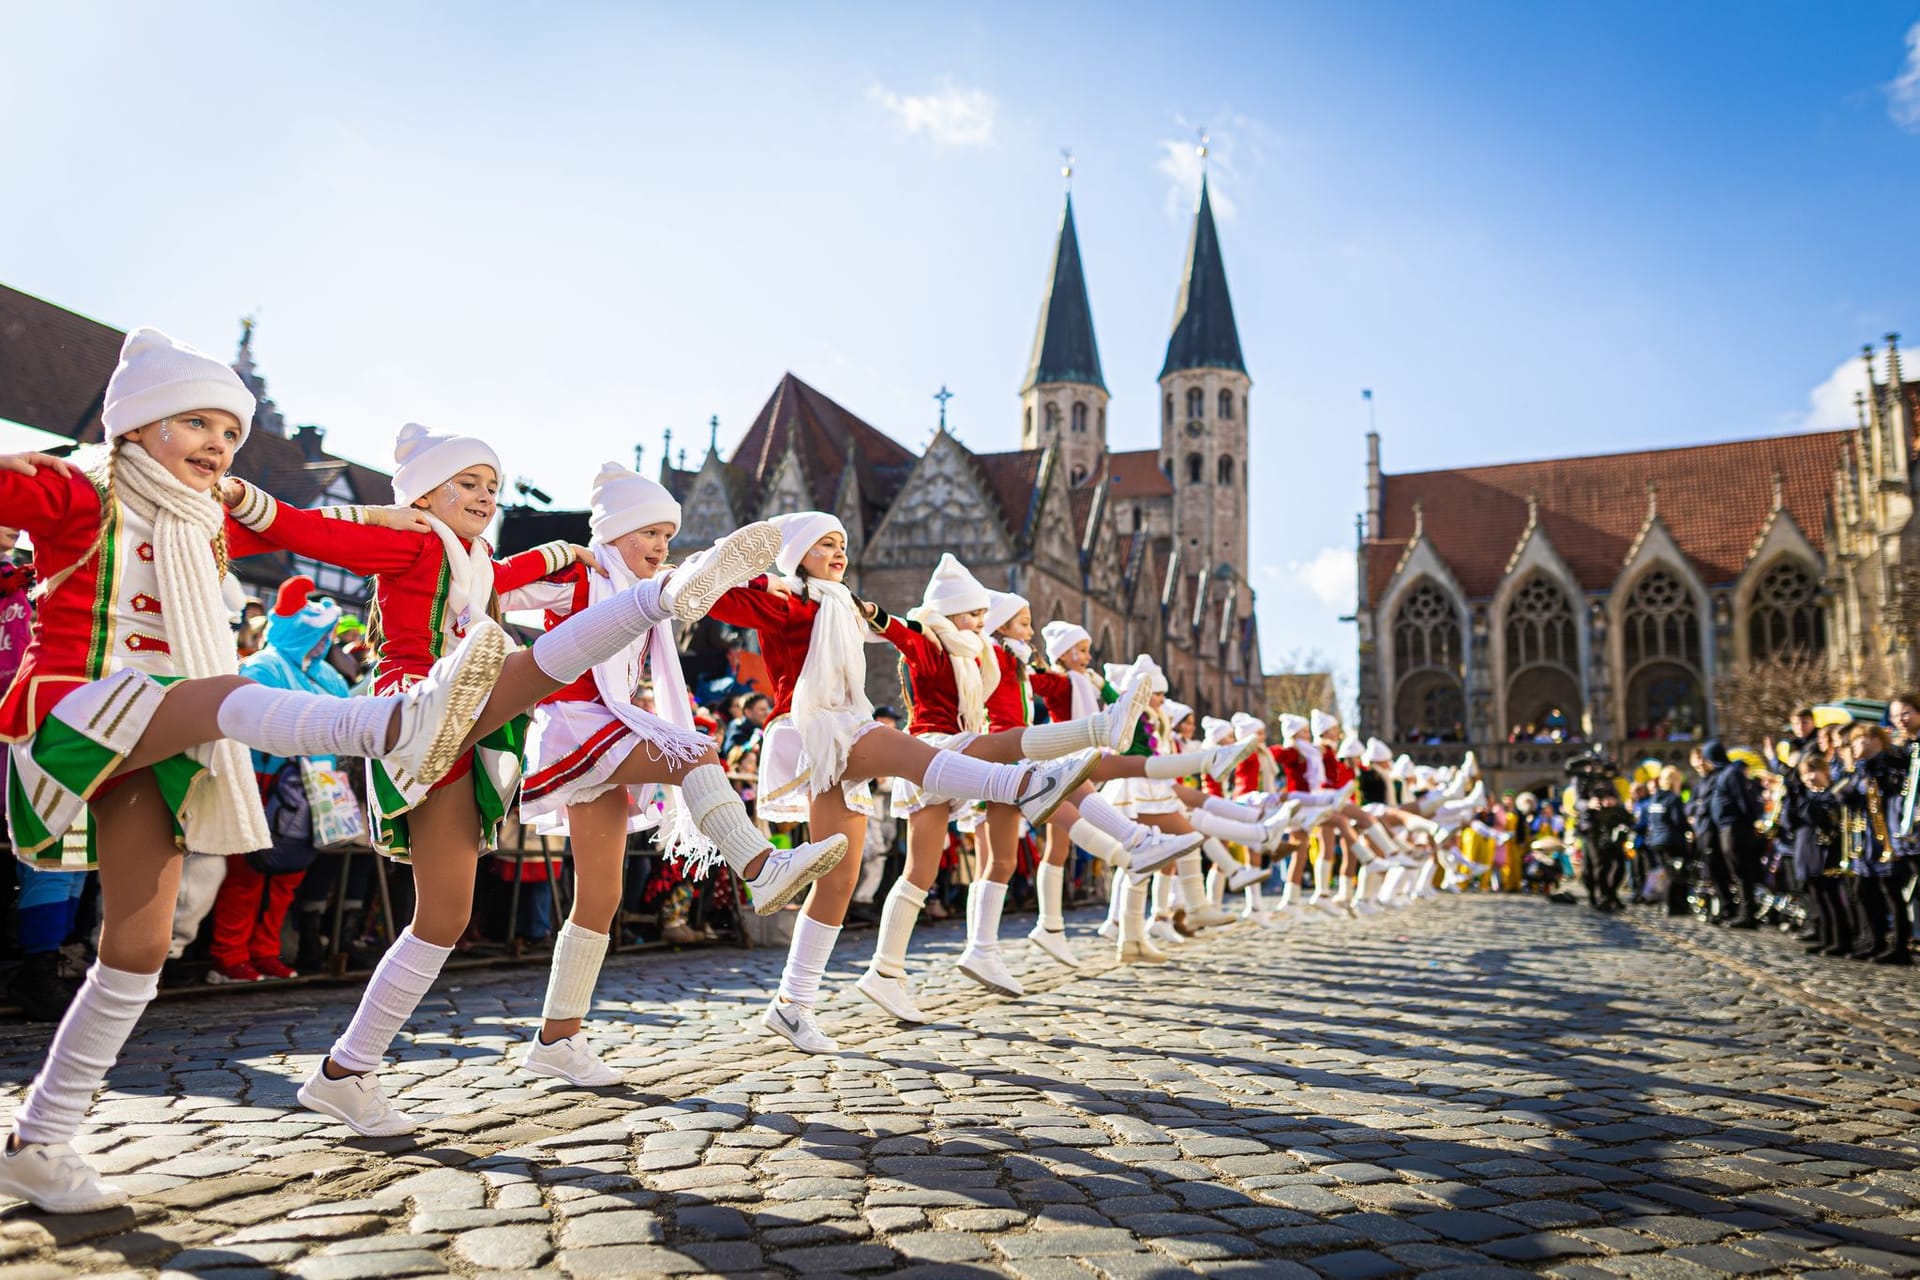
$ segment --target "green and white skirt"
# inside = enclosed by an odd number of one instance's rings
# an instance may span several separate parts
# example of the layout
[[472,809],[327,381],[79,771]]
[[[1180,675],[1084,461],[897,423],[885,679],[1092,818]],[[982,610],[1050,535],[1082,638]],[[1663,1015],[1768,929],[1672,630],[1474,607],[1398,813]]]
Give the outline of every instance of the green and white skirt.
[[[30,738],[10,744],[6,807],[14,854],[19,860],[47,870],[84,871],[97,867],[97,848],[87,806],[139,742],[160,705],[167,687],[181,679],[125,669],[74,690],[59,701]],[[195,783],[207,771],[203,762],[184,752],[158,762],[150,769],[172,816],[176,843],[183,837],[182,819]]]
[[518,791],[524,763],[524,753],[530,717],[521,714],[486,736],[469,752],[465,761],[432,786],[398,786],[379,759],[368,760],[368,797],[374,849],[399,863],[412,860],[407,814],[435,790],[456,786],[471,786],[480,818],[483,846],[489,852],[497,848],[501,824]]

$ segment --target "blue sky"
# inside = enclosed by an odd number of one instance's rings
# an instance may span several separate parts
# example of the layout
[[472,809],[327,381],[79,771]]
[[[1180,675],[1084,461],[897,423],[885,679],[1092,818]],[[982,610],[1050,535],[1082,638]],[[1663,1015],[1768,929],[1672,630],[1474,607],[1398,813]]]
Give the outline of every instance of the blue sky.
[[1193,129],[1212,127],[1216,205],[1253,391],[1254,566],[1268,666],[1313,649],[1351,670],[1351,520],[1363,500],[1363,387],[1374,388],[1388,471],[1747,436],[1844,422],[1849,358],[1889,329],[1920,328],[1911,216],[1920,199],[1920,4],[1716,5],[675,6],[72,6],[2,2],[10,110],[0,130],[0,280],[122,327],[145,322],[226,353],[242,313],[259,310],[259,364],[291,420],[323,424],[336,451],[384,465],[398,424],[415,419],[490,437],[514,472],[575,503],[602,458],[658,457],[663,427],[697,452],[716,412],[726,448],[788,368],[913,447],[928,439],[943,382],[959,437],[982,451],[1017,446],[1017,398],[1061,200],[1058,148],[1076,152],[1075,204],[1119,449],[1156,443],[1155,387],[1191,211]]

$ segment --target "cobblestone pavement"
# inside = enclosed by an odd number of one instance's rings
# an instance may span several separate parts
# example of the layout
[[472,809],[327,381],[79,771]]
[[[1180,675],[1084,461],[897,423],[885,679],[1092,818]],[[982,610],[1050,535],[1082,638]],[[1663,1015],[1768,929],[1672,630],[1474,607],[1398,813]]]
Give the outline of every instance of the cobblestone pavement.
[[[1356,1280],[1393,1274],[1611,1277],[1920,1272],[1920,983],[1913,974],[1806,960],[1786,938],[1603,917],[1529,898],[1448,899],[1362,923],[1329,918],[1279,934],[1243,926],[1180,948],[1177,968],[1069,973],[1013,948],[1038,991],[1018,1003],[988,998],[950,970],[958,929],[923,931],[924,1004],[952,1019],[926,1028],[896,1028],[845,989],[873,935],[848,935],[823,1019],[846,1047],[839,1058],[807,1058],[774,1046],[753,1025],[780,957],[769,952],[650,957],[610,964],[591,1033],[632,1085],[594,1092],[519,1075],[501,1060],[537,1010],[544,973],[534,968],[455,975],[431,996],[386,1085],[431,1121],[420,1139],[362,1140],[293,1107],[293,1089],[350,1012],[353,991],[298,990],[160,1005],[141,1028],[80,1144],[140,1197],[130,1210],[61,1220],[14,1210],[0,1218],[0,1280],[38,1280],[84,1272],[321,1280],[427,1275],[866,1274],[1125,1278],[1196,1273]],[[0,1052],[0,1109],[14,1105],[43,1041],[37,1029],[12,1027]]]

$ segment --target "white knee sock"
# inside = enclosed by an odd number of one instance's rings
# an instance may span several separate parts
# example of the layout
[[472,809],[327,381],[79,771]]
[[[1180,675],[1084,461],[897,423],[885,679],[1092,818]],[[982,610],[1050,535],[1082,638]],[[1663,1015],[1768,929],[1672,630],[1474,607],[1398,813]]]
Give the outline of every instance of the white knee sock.
[[1175,864],[1179,880],[1180,894],[1186,909],[1191,913],[1197,912],[1207,904],[1202,857],[1197,853],[1182,856]]
[[1361,834],[1363,841],[1382,857],[1394,857],[1400,852],[1389,835],[1381,825],[1373,825],[1365,828]]
[[391,698],[346,698],[277,689],[250,682],[232,691],[221,702],[216,713],[216,724],[222,734],[274,756],[335,755],[373,757],[384,756],[399,702]]
[[1224,903],[1225,875],[1218,866],[1208,868],[1205,880],[1206,901],[1211,905],[1217,907]]
[[1231,874],[1238,871],[1242,865],[1219,840],[1210,837],[1202,843],[1201,849],[1209,863],[1224,874]]
[[967,950],[997,951],[999,947],[999,932],[1008,886],[988,880],[979,880],[970,885],[968,918],[969,926]]
[[1258,824],[1265,814],[1259,807],[1244,804],[1221,797],[1208,797],[1203,806],[1205,811],[1230,820]]
[[594,990],[609,943],[609,936],[582,928],[569,919],[560,930],[553,954],[542,1017],[551,1020],[569,1020],[584,1017],[590,1009]]
[[802,912],[795,926],[789,954],[779,988],[780,999],[809,1008],[817,1003],[824,969],[842,928],[824,924]]
[[1149,880],[1160,881],[1167,879],[1162,876],[1137,877],[1130,873],[1121,873],[1116,900],[1119,904],[1119,942],[1144,941],[1146,923],[1144,917],[1148,904]]
[[727,865],[745,879],[748,863],[772,846],[751,819],[723,769],[717,764],[699,765],[683,775],[681,784],[682,797],[696,827],[713,842]]
[[956,752],[941,750],[926,767],[921,787],[928,794],[947,798],[983,800],[990,803],[1017,804],[1019,796],[1021,780],[1029,772],[1030,765],[997,765]]
[[1283,882],[1279,907],[1284,909],[1290,906],[1295,899],[1297,892],[1297,886],[1290,878]]
[[900,978],[906,975],[905,961],[911,935],[927,900],[928,891],[916,887],[903,875],[894,882],[883,904],[870,969],[884,976]]
[[1112,874],[1109,886],[1109,898],[1107,916],[1107,923],[1118,925],[1123,923],[1123,908],[1125,889],[1131,877],[1129,872],[1121,868],[1116,868]]
[[1153,877],[1152,891],[1151,895],[1153,915],[1157,918],[1170,919],[1174,908],[1175,879],[1171,875],[1156,873]]
[[1365,899],[1367,882],[1370,867],[1363,865],[1358,870],[1353,878],[1352,889],[1352,901],[1357,903]]
[[1124,866],[1129,859],[1126,847],[1122,842],[1103,830],[1096,827],[1084,817],[1070,827],[1069,836],[1073,843],[1085,849],[1096,858],[1111,865]]
[[1170,781],[1195,776],[1204,769],[1209,759],[1210,751],[1189,751],[1148,757],[1145,762],[1145,778]]
[[1243,891],[1244,906],[1243,913],[1250,915],[1255,914],[1263,910],[1263,897],[1260,884],[1256,884],[1247,887]]
[[1257,823],[1244,822],[1223,817],[1207,810],[1189,811],[1187,818],[1190,825],[1196,830],[1208,836],[1241,844],[1256,849],[1264,848],[1268,841],[1269,834],[1266,828]]
[[353,1073],[378,1070],[392,1041],[436,979],[453,948],[434,945],[417,937],[409,926],[383,956],[372,975],[352,1020],[329,1052],[334,1064]]
[[580,678],[598,664],[619,653],[655,624],[671,616],[660,602],[660,583],[650,579],[573,615],[536,639],[532,647],[533,658],[543,674],[565,686]]
[[1384,876],[1381,889],[1375,901],[1383,904],[1392,900],[1395,891],[1404,877],[1404,868],[1395,867],[1387,869]]
[[1075,803],[1082,819],[1096,828],[1124,844],[1133,838],[1140,825],[1124,814],[1096,790]]
[[1040,928],[1051,931],[1064,930],[1063,905],[1063,895],[1065,879],[1065,867],[1042,861],[1035,869],[1034,881],[1038,906]]
[[73,1139],[108,1069],[115,1062],[140,1015],[157,992],[160,974],[137,974],[111,968],[96,960],[61,1020],[42,1066],[14,1120],[14,1131],[22,1142],[59,1144]]
[[1021,755],[1030,760],[1049,760],[1061,758],[1081,750],[1105,746],[1104,735],[1096,732],[1098,716],[1076,720],[1031,726],[1023,731],[1020,741]]

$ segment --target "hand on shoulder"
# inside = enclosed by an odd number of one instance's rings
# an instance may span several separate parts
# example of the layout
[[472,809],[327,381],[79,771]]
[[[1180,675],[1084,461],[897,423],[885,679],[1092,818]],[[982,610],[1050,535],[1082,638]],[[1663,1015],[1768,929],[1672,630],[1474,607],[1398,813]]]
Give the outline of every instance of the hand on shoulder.
[[37,475],[39,468],[44,467],[63,477],[71,475],[73,470],[70,464],[62,459],[38,452],[24,452],[12,454],[0,454],[0,471],[9,471],[28,476]]

